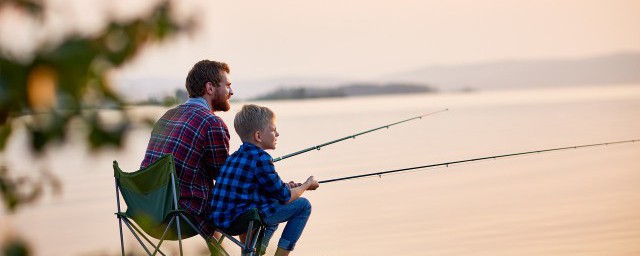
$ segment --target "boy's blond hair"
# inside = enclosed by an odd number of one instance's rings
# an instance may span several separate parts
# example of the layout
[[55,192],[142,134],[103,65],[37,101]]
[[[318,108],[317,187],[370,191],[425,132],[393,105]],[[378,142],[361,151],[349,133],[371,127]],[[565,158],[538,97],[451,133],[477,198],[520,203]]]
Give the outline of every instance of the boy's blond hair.
[[275,120],[275,113],[268,108],[252,104],[248,104],[243,106],[241,110],[236,114],[234,121],[234,127],[236,132],[239,136],[242,141],[245,142],[251,141],[255,132],[262,130],[268,126],[270,122]]

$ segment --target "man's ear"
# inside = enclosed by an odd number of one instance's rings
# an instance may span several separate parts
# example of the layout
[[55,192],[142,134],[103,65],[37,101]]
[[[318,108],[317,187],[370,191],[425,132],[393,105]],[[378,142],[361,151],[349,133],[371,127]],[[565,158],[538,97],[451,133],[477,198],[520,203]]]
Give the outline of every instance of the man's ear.
[[205,94],[213,94],[214,92],[214,86],[212,82],[207,82],[205,85]]

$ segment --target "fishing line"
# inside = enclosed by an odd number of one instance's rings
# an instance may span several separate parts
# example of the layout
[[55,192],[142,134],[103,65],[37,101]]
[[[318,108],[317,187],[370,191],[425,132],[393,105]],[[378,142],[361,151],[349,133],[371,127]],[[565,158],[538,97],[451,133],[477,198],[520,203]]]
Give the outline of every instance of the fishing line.
[[366,131],[351,135],[338,139],[311,147],[292,153],[279,157],[273,159],[273,163],[281,160],[314,150],[319,150],[323,147],[342,141],[349,139],[354,139],[358,136],[378,130],[385,128],[389,129],[388,128],[395,125],[414,120],[418,119],[422,119],[424,117],[446,111],[449,109],[445,109],[437,111],[418,116],[407,119],[393,123],[385,125],[372,129]]
[[477,158],[454,161],[420,166],[377,172],[332,179],[320,181],[318,183],[327,183],[355,179],[371,177],[387,175],[413,171],[423,171],[418,169],[424,169],[438,167],[448,167],[452,165],[455,165],[485,160],[491,160],[501,158],[520,156],[554,151],[558,151],[590,147],[602,146],[627,143],[634,143],[640,141],[639,139],[610,142],[592,144],[555,148],[538,150],[523,152],[498,155]]

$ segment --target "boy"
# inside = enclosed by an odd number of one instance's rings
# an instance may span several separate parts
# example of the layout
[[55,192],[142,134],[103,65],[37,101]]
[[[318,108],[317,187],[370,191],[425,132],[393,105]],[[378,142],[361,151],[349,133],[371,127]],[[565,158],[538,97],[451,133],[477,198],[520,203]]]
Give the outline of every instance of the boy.
[[257,208],[265,225],[267,226],[262,244],[265,249],[269,240],[280,223],[287,222],[286,226],[278,243],[278,247],[275,255],[287,255],[292,251],[304,228],[311,212],[311,206],[308,200],[300,196],[307,190],[315,190],[320,186],[312,175],[302,184],[292,182],[284,183],[275,170],[271,156],[263,150],[275,149],[278,134],[275,124],[275,114],[268,108],[255,105],[245,105],[236,115],[234,121],[234,127],[243,143],[238,150],[229,157],[223,166],[213,189],[211,202],[212,210],[210,217],[217,226],[227,229],[237,217],[253,208]]

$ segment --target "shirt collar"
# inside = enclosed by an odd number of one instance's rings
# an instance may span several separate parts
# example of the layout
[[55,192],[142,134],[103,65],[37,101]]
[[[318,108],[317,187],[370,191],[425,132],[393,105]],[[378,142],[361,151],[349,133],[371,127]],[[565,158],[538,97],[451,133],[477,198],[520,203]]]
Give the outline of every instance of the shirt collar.
[[195,97],[197,98],[190,98],[184,103],[189,105],[193,104],[202,106],[206,108],[210,111],[211,111],[210,107],[206,100],[204,98],[200,97]]
[[249,142],[242,142],[244,143],[240,146],[243,148],[247,150],[262,150],[261,148],[254,144]]
[[241,149],[245,150],[246,151],[254,151],[254,150],[258,152],[258,153],[262,153],[266,154],[270,156],[266,151],[254,144],[249,142],[243,142],[242,146],[241,144]]

